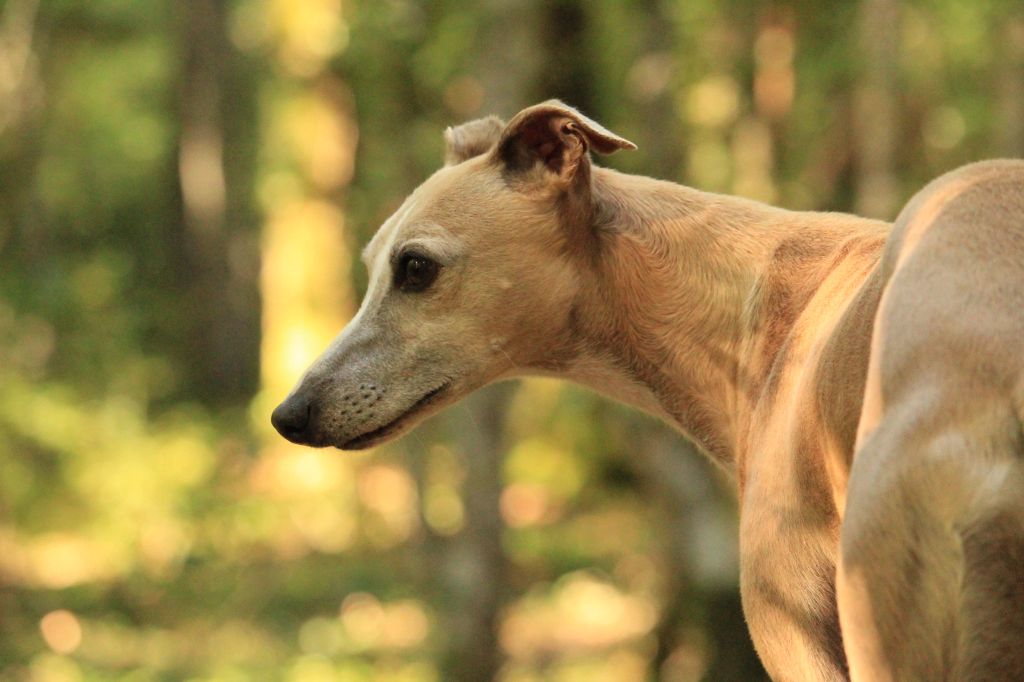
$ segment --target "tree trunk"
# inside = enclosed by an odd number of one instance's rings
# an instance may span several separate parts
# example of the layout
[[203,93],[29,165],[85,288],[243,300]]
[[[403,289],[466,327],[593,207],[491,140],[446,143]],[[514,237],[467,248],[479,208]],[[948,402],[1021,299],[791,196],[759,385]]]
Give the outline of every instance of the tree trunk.
[[634,77],[630,94],[637,100],[636,115],[642,118],[642,124],[634,141],[641,149],[658,150],[647,154],[650,167],[644,169],[644,174],[668,180],[680,180],[684,169],[682,146],[677,142],[684,137],[674,99],[675,93],[670,85],[675,66],[672,55],[681,38],[663,0],[644,0],[640,5],[647,18],[644,33],[644,53],[633,68],[634,72],[639,68],[650,72],[645,83],[639,77]]
[[592,80],[586,40],[588,15],[584,4],[578,0],[553,0],[542,4],[538,40],[540,49],[545,56],[543,67],[537,72],[533,99],[538,100],[557,98],[583,111],[595,116]]
[[502,546],[503,522],[500,513],[502,482],[501,470],[505,448],[504,423],[509,401],[516,387],[510,384],[499,384],[480,391],[452,414],[459,425],[457,442],[466,459],[466,477],[464,485],[465,525],[448,557],[449,585],[457,600],[453,633],[454,646],[451,655],[450,679],[454,682],[485,682],[495,679],[503,660],[499,639],[499,619],[506,573],[506,560]]
[[856,46],[863,58],[859,84],[855,94],[855,143],[857,190],[855,211],[864,216],[888,219],[894,218],[899,194],[895,174],[895,164],[898,128],[897,88],[898,84],[900,9],[896,0],[862,0]]
[[233,230],[228,214],[228,186],[225,168],[225,128],[228,115],[237,111],[224,102],[225,81],[233,52],[228,39],[224,4],[218,0],[194,0],[180,5],[180,40],[185,52],[181,86],[179,92],[180,114],[178,164],[183,226],[183,295],[192,308],[185,346],[192,372],[190,382],[200,395],[217,403],[244,401],[255,389],[258,349],[258,297],[256,292],[255,263],[246,258],[246,234]]

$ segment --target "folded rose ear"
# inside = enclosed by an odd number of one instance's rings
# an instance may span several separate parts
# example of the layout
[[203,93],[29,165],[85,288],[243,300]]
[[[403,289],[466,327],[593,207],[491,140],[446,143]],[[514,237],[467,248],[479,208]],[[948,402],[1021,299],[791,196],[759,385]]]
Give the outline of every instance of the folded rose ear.
[[621,149],[635,149],[636,145],[612,132],[560,101],[550,100],[523,110],[512,119],[502,132],[495,152],[510,169],[525,170],[539,163],[564,181],[571,180],[588,158],[586,153],[591,149],[602,154],[609,154]]
[[446,145],[445,156],[445,165],[455,165],[473,157],[481,155],[495,146],[505,126],[502,120],[494,116],[489,116],[454,127],[450,127],[445,130],[444,137]]

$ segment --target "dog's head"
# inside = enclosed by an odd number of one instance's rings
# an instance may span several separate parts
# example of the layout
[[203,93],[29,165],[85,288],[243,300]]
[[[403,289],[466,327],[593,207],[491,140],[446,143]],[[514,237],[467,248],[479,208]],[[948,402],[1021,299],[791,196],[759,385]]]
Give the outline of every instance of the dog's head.
[[415,190],[379,230],[362,254],[370,275],[368,291],[356,316],[273,413],[272,423],[283,436],[297,443],[355,449],[368,447],[402,434],[425,417],[491,381],[552,367],[574,354],[571,312],[580,282],[579,269],[586,238],[577,233],[591,224],[589,150],[605,153],[635,146],[556,100],[522,110],[506,125],[493,116],[446,130],[446,165]]

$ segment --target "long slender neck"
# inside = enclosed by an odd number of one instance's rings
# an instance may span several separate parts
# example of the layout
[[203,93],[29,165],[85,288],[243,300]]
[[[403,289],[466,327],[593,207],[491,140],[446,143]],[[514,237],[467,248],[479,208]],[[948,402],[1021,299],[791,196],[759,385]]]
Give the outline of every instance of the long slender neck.
[[702,192],[671,183],[594,168],[595,230],[601,243],[592,256],[574,315],[583,350],[571,374],[572,378],[665,419],[688,435],[720,464],[731,470],[735,461],[741,414],[748,414],[751,399],[767,368],[752,350],[766,348],[765,335],[785,335],[792,320],[764,307],[765,283],[778,266],[780,253],[822,250],[823,244],[832,248],[855,228],[877,230],[880,224],[850,216],[786,211],[748,200]]

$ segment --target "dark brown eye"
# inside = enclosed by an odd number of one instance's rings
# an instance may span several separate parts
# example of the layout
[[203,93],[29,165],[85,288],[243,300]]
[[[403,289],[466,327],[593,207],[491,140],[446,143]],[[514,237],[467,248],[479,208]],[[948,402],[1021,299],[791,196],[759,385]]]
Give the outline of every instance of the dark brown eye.
[[438,276],[440,267],[436,262],[418,254],[408,253],[400,257],[396,271],[395,286],[404,292],[422,292],[431,286]]

